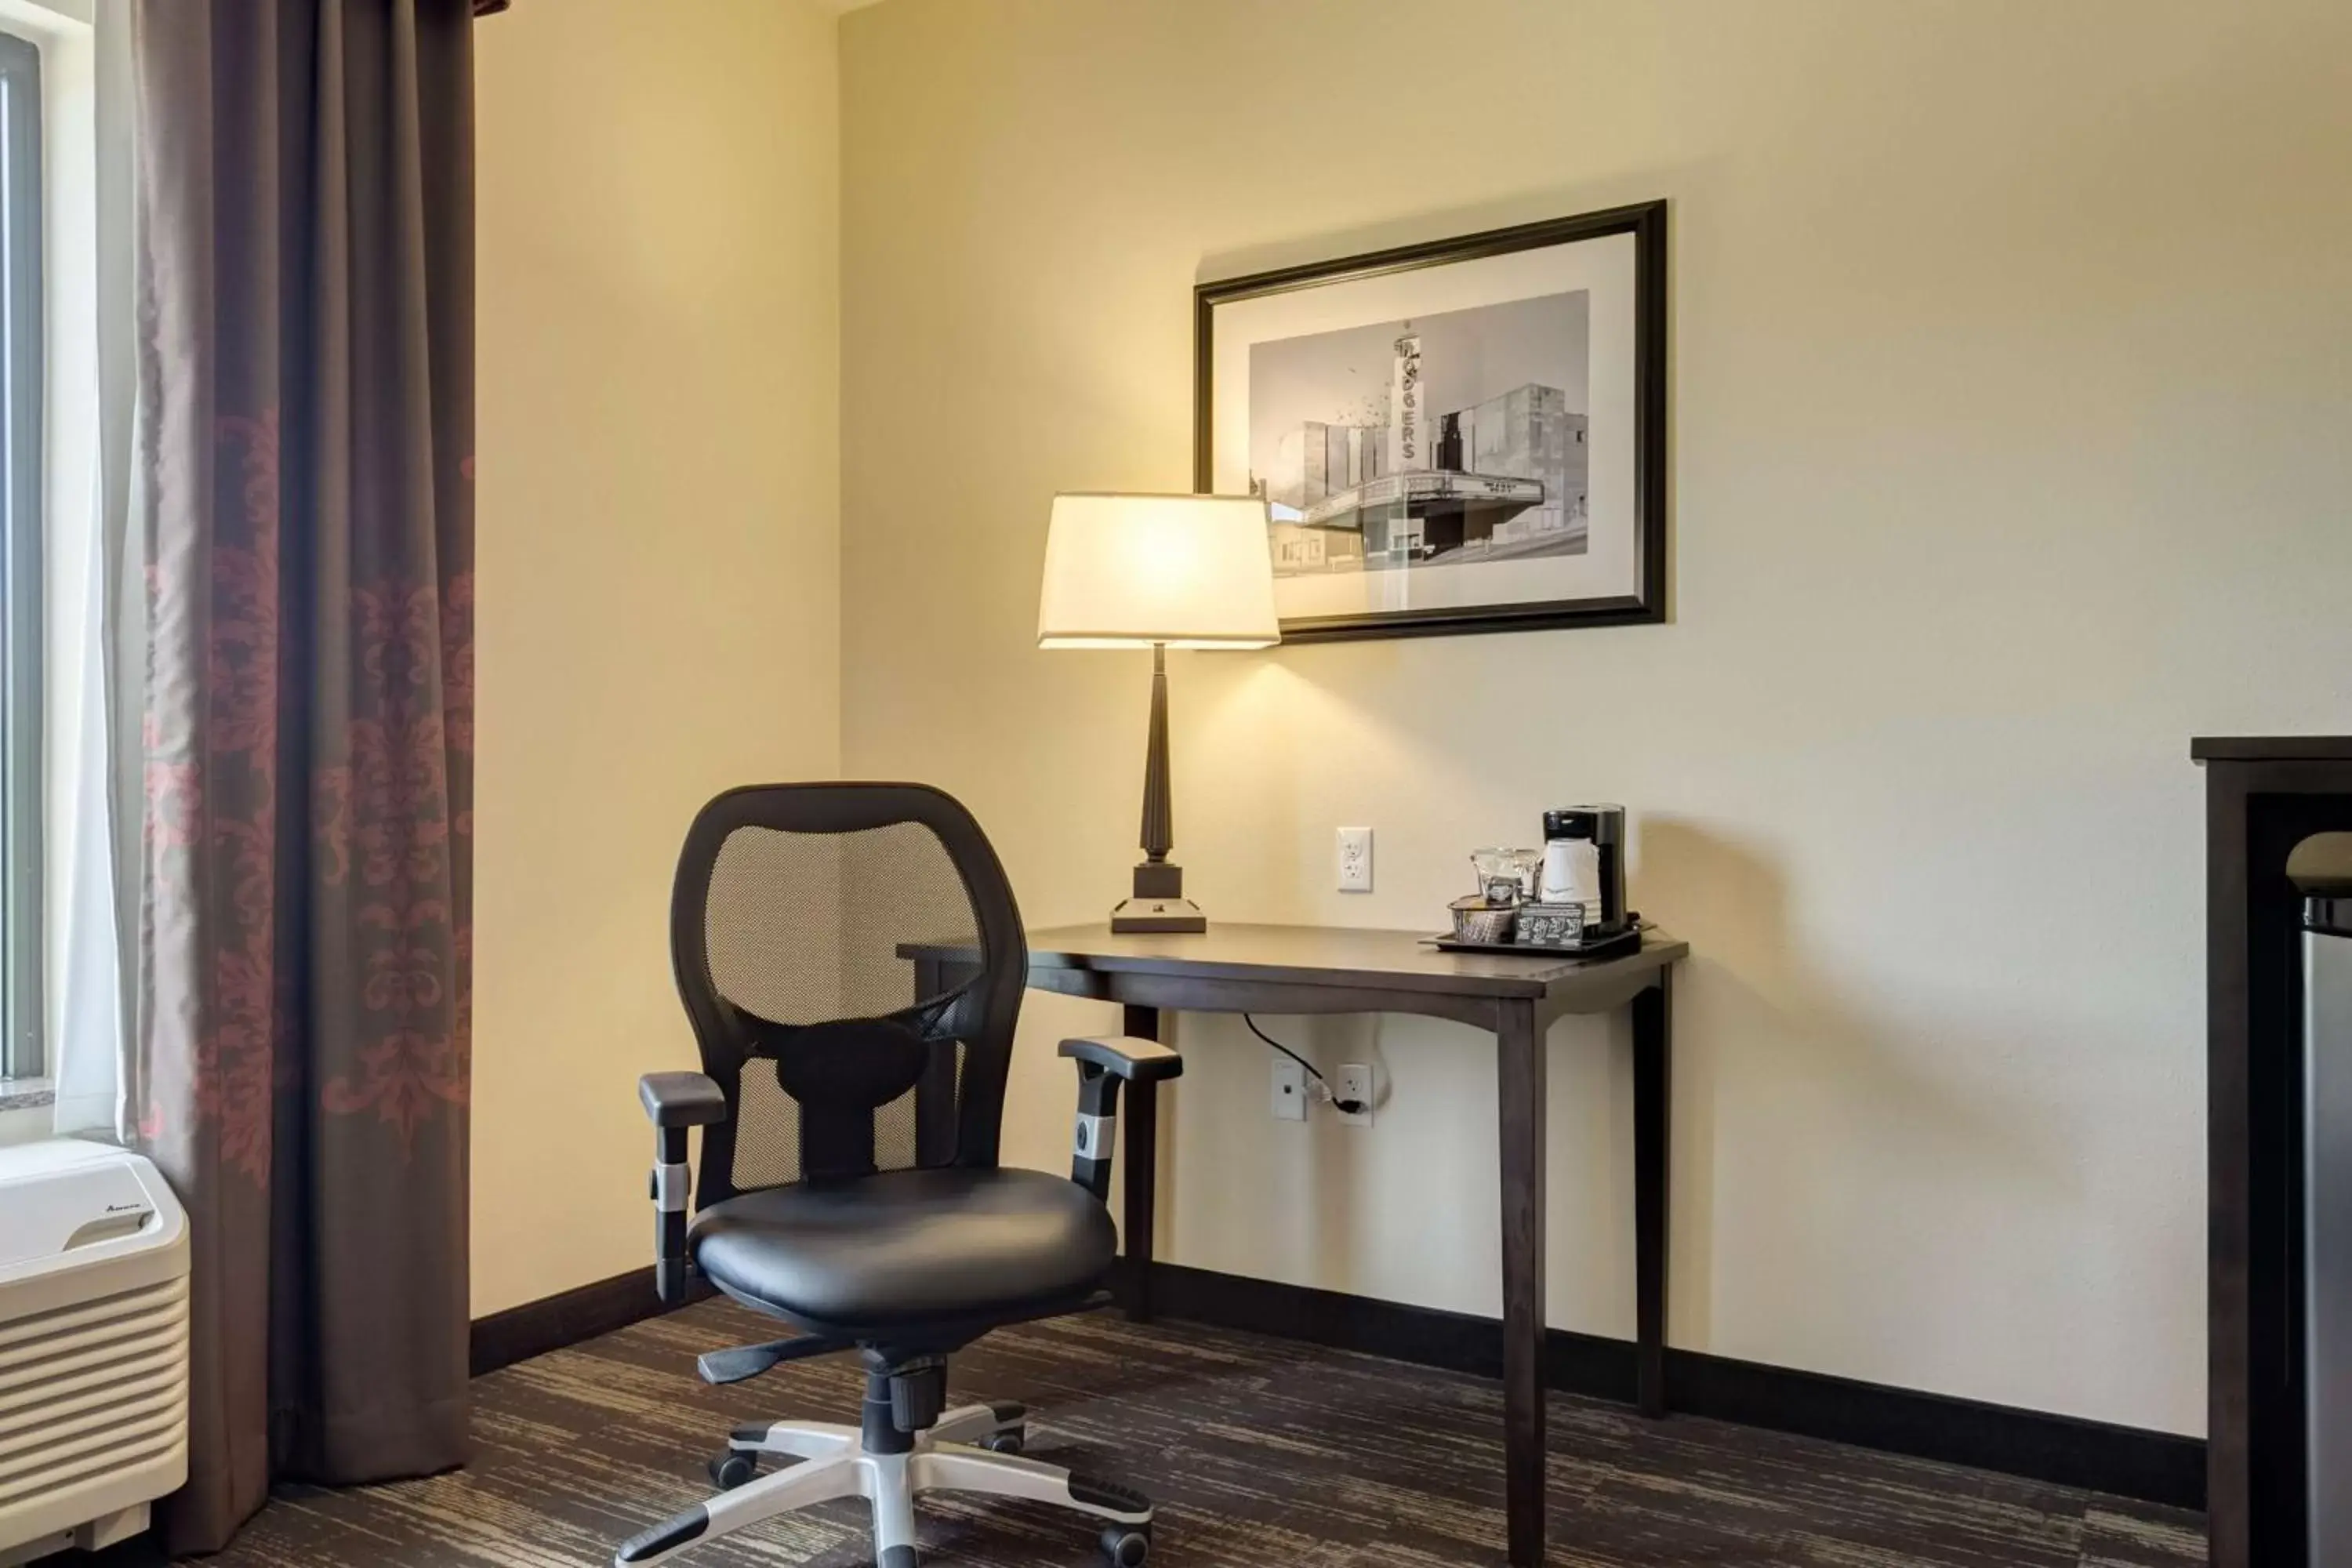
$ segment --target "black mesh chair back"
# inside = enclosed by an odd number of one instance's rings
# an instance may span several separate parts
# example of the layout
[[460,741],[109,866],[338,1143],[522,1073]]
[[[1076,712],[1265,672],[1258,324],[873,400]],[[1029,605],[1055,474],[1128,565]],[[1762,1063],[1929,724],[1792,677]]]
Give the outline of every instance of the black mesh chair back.
[[698,815],[682,854],[673,891],[672,943],[677,982],[700,1047],[704,1072],[722,1088],[731,1114],[705,1133],[697,1201],[704,1206],[740,1193],[919,1166],[995,1166],[1006,1078],[1027,963],[1021,922],[1004,870],[970,813],[945,793],[915,784],[817,784],[749,786],[721,795]]

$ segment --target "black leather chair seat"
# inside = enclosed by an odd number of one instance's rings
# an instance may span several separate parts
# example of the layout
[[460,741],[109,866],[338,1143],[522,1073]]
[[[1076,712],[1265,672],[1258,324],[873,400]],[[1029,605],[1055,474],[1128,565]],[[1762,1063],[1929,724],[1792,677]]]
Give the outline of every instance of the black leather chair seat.
[[873,1326],[1007,1311],[1064,1300],[1096,1285],[1110,1268],[1117,1248],[1116,1228],[1104,1204],[1067,1178],[1020,1168],[902,1170],[851,1180],[766,1190],[722,1201],[699,1215],[688,1243],[699,1271],[732,1294],[814,1322]]

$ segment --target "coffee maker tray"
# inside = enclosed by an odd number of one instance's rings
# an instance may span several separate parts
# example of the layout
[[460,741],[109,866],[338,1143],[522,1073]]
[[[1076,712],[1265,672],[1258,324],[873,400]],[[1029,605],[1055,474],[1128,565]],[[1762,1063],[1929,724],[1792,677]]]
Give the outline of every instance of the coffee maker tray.
[[1447,952],[1592,960],[1620,957],[1639,950],[1642,944],[1642,928],[1636,924],[1616,937],[1572,947],[1537,945],[1514,942],[1476,942],[1458,940],[1448,933],[1423,939],[1428,944]]

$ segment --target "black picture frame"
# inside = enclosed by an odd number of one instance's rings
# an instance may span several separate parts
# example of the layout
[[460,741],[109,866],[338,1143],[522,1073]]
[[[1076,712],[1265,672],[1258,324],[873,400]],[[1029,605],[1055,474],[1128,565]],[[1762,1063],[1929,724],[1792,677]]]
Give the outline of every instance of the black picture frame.
[[1663,623],[1667,616],[1668,570],[1667,496],[1667,201],[1658,200],[1201,283],[1195,289],[1194,486],[1204,494],[1215,488],[1213,377],[1216,310],[1245,300],[1622,234],[1634,237],[1634,498],[1637,563],[1635,593],[1589,598],[1284,618],[1281,632],[1285,642],[1310,642]]

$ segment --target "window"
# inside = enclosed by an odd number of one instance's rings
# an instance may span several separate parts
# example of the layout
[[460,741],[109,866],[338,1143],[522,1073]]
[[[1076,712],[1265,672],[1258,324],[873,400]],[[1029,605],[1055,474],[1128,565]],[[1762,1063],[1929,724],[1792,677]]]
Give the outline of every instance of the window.
[[0,871],[6,882],[0,912],[0,1077],[35,1076],[43,1071],[42,919],[42,482],[44,348],[40,55],[35,44],[0,33],[0,613],[5,620],[0,634]]

